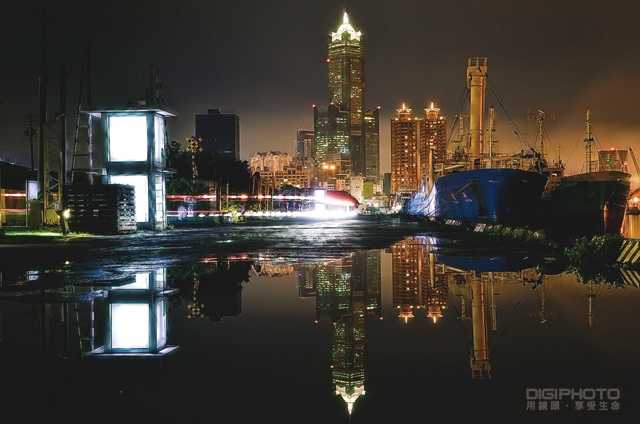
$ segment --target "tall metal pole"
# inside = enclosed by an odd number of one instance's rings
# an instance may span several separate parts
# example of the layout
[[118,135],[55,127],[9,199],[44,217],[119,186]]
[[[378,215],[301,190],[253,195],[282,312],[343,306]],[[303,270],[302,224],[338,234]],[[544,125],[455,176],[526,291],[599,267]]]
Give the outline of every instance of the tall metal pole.
[[592,170],[592,151],[593,141],[591,124],[590,115],[590,111],[588,108],[586,111],[586,124],[585,122],[586,128],[585,140],[586,156],[586,172],[591,174]]
[[38,169],[39,185],[39,199],[41,202],[43,223],[47,207],[48,194],[47,185],[47,167],[45,129],[47,118],[47,52],[46,45],[47,41],[46,12],[43,7],[41,14],[41,66],[39,80],[39,95],[40,105],[39,128],[39,165]]
[[544,151],[544,121],[545,115],[544,111],[540,110],[539,109],[537,114],[538,130],[538,143],[540,147],[540,154],[543,159],[545,154]]
[[59,117],[61,126],[60,131],[60,166],[58,180],[58,197],[59,209],[64,209],[64,189],[67,179],[67,167],[66,158],[67,154],[66,147],[66,125],[67,121],[66,112],[66,105],[67,101],[66,94],[66,73],[64,65],[62,65],[60,71],[60,104]]
[[34,119],[33,115],[27,115],[27,123],[28,127],[27,129],[27,133],[29,137],[30,149],[30,163],[31,171],[35,171],[35,160],[34,143],[34,139],[36,132],[34,126]]
[[493,106],[490,106],[489,111],[489,117],[488,140],[488,144],[489,164],[489,168],[493,168],[493,148],[495,128],[495,110]]

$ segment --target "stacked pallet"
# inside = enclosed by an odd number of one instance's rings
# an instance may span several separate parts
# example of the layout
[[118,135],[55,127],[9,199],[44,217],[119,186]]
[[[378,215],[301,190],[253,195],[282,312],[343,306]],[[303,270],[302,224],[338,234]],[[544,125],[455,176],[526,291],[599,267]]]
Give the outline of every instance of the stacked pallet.
[[132,186],[116,184],[101,184],[97,185],[79,184],[74,184],[67,187],[66,191],[65,208],[70,210],[69,226],[71,231],[101,234],[122,234],[136,232],[135,201],[134,189]]

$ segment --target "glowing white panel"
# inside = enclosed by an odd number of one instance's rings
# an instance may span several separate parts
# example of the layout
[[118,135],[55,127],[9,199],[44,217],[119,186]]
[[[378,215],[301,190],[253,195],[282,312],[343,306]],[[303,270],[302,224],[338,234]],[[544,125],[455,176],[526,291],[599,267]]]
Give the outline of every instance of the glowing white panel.
[[167,309],[165,301],[159,301],[156,305],[156,325],[157,347],[158,349],[162,349],[166,345],[167,335]]
[[145,303],[116,303],[111,305],[111,345],[112,349],[149,349],[150,325],[150,314],[149,305]]
[[135,282],[133,283],[120,286],[111,288],[114,290],[146,290],[150,289],[150,273],[137,273],[135,277]]
[[155,271],[155,285],[156,289],[164,289],[166,286],[166,268],[160,268]]
[[38,198],[38,187],[39,185],[37,181],[27,181],[27,200],[33,200]]
[[155,132],[154,141],[154,159],[157,164],[160,165],[163,163],[164,150],[165,146],[165,125],[164,118],[156,115],[154,118],[154,134]]
[[135,204],[136,222],[148,222],[149,218],[149,202],[148,179],[146,175],[114,175],[110,177],[111,184],[120,184],[133,186],[135,195]]
[[109,119],[109,160],[113,162],[126,161],[147,161],[147,117],[135,115],[133,116],[111,116]]

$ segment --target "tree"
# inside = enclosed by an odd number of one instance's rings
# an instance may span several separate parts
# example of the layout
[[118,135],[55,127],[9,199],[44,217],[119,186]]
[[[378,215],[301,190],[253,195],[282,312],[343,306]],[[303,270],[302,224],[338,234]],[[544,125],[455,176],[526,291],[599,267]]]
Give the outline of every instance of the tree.
[[226,187],[229,183],[229,193],[249,193],[252,185],[252,179],[247,161],[241,161],[207,152],[200,152],[195,156],[198,178],[193,180],[192,154],[179,143],[173,140],[169,145],[167,157],[167,166],[175,172],[168,183],[168,194],[199,194],[208,193],[210,185],[216,185],[218,194],[226,193]]

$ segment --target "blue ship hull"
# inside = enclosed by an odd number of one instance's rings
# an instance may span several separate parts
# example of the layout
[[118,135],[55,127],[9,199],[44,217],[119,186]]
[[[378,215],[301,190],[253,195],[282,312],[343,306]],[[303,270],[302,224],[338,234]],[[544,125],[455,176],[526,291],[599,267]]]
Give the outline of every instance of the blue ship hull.
[[537,226],[536,217],[540,206],[541,198],[547,179],[545,175],[535,172],[504,168],[490,168],[456,172],[441,177],[436,180],[432,191],[427,195],[418,193],[411,198],[405,206],[406,213],[413,216],[424,216],[444,220],[450,219],[466,223],[489,223],[525,227]]

